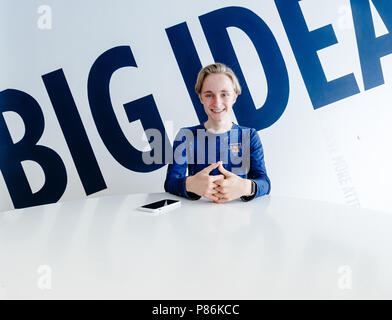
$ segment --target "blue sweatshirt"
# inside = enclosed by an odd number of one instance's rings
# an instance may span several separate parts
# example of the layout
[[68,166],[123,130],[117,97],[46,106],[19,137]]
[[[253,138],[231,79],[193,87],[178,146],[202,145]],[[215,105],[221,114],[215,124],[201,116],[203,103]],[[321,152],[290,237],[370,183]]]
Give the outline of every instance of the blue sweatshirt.
[[[244,201],[248,201],[252,199],[269,193],[271,186],[265,167],[263,149],[258,133],[255,129],[237,125],[233,123],[231,130],[221,134],[215,134],[207,131],[203,125],[199,125],[191,127],[182,128],[176,136],[173,147],[173,161],[168,166],[166,178],[164,186],[166,192],[185,197],[192,200],[200,199],[201,197],[191,192],[187,192],[185,183],[187,176],[192,176],[199,172],[211,164],[219,161],[223,161],[223,166],[226,170],[230,171],[243,178],[253,180],[257,186],[257,190],[255,195],[250,197],[240,197]],[[209,175],[217,175],[221,174],[218,169],[214,169]]]

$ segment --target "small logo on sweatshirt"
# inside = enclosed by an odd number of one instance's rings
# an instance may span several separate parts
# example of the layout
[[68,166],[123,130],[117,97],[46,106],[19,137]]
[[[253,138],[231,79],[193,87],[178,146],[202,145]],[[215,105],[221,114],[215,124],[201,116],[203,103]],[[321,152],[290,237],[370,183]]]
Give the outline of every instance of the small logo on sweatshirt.
[[233,154],[238,154],[240,152],[241,148],[241,143],[231,143],[229,146],[230,149]]

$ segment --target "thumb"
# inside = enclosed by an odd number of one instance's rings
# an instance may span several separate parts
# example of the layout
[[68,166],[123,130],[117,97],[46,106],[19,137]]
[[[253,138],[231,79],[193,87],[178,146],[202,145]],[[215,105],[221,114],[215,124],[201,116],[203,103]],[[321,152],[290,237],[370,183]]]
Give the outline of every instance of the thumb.
[[212,164],[202,170],[203,173],[208,174],[219,166],[220,162],[218,162],[213,164]]
[[220,163],[218,169],[225,177],[229,177],[230,176],[234,174],[224,168],[221,162]]

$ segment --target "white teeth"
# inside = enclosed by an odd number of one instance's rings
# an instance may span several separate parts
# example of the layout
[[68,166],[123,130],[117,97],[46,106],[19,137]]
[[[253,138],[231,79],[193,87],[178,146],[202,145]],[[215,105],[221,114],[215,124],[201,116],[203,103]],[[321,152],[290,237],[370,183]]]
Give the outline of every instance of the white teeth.
[[217,113],[219,113],[223,111],[225,109],[220,109],[222,110],[212,110],[212,112]]

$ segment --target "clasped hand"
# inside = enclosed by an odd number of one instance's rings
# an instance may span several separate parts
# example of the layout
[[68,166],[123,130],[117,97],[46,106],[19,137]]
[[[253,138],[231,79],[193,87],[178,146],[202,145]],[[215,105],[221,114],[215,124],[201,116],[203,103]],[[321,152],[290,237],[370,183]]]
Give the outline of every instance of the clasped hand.
[[[224,168],[221,161],[220,161],[205,168],[193,176],[188,177],[186,181],[186,190],[207,198],[212,200],[216,203],[222,203],[234,200],[250,193],[251,189],[251,181],[240,177]],[[209,173],[216,168],[220,171],[220,175],[213,176]]]

